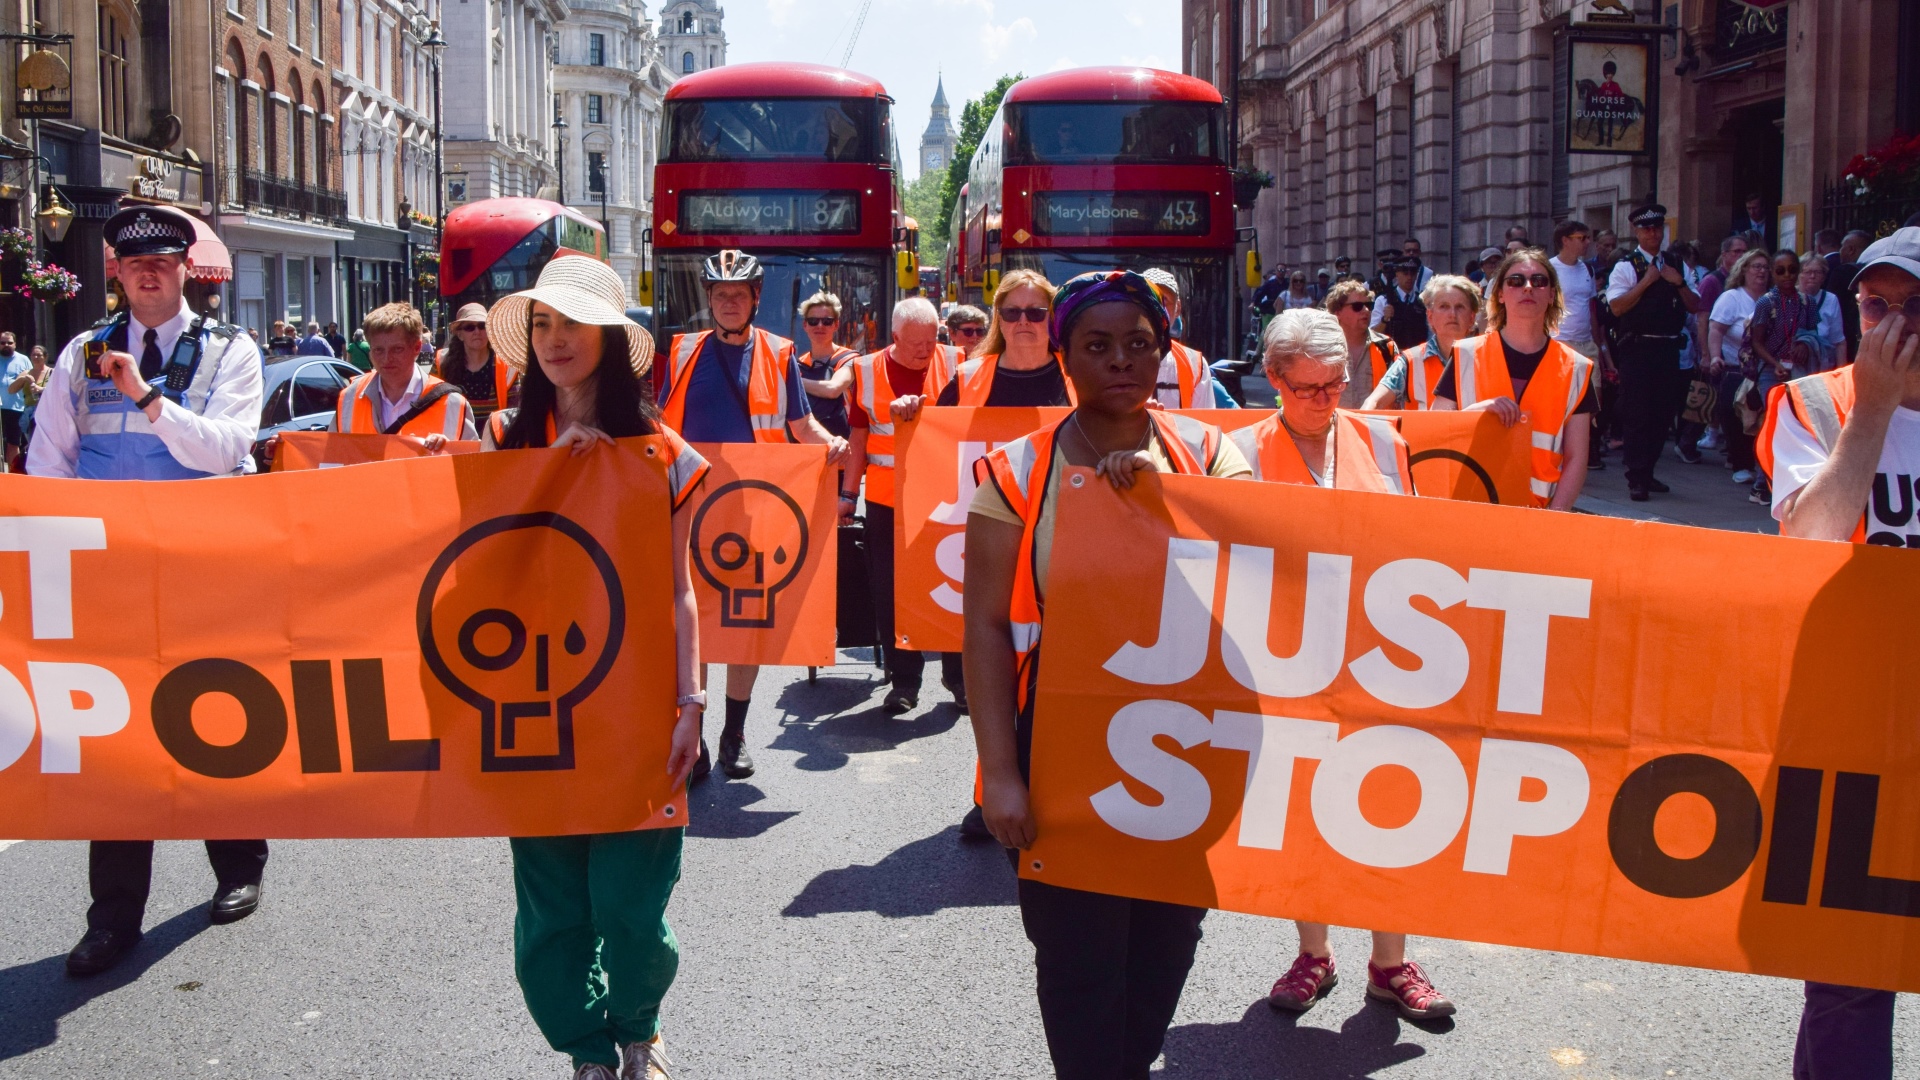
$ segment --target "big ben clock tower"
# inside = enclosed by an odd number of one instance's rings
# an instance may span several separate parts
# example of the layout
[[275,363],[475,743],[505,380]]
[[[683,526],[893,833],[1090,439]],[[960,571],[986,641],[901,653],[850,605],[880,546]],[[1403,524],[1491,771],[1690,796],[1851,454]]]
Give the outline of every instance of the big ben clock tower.
[[953,159],[957,143],[957,135],[951,122],[949,105],[944,92],[944,86],[942,78],[937,84],[936,93],[932,102],[929,123],[922,136],[919,154],[920,174],[945,171]]

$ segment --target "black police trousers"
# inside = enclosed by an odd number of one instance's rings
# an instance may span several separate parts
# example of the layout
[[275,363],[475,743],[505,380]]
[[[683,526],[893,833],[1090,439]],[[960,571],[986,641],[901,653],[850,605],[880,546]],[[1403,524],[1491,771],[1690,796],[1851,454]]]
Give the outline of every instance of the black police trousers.
[[[88,928],[139,933],[150,888],[154,842],[150,841],[93,841],[89,851],[89,881],[92,903],[88,912]],[[265,840],[205,840],[207,855],[220,887],[260,884],[268,857],[268,848]]]
[[1613,350],[1621,381],[1618,407],[1624,444],[1623,461],[1629,486],[1639,485],[1651,478],[1675,419],[1675,402],[1683,390],[1679,365],[1680,341],[1626,337]]

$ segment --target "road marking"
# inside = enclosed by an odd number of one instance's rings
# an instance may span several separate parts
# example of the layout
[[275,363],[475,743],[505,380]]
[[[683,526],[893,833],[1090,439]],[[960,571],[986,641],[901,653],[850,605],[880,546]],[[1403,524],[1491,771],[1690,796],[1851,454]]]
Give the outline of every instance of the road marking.
[[0,840],[0,851],[3,851],[7,848],[22,842],[17,840]]

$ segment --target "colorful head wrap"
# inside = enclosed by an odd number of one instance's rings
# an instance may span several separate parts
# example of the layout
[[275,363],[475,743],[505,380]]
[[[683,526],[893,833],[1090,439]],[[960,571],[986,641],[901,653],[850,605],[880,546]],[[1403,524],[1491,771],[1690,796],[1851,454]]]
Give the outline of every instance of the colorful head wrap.
[[1115,270],[1082,274],[1071,279],[1059,288],[1054,297],[1050,333],[1054,349],[1064,355],[1071,327],[1078,317],[1095,305],[1112,302],[1132,303],[1149,317],[1163,354],[1172,349],[1169,318],[1154,285],[1141,275],[1130,271]]

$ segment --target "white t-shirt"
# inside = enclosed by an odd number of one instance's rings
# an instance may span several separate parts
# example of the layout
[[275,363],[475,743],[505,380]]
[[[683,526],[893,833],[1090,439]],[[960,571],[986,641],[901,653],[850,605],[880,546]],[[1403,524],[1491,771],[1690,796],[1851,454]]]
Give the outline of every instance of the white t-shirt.
[[1589,342],[1593,340],[1591,301],[1595,298],[1596,286],[1591,270],[1582,261],[1569,265],[1556,257],[1549,260],[1549,264],[1558,278],[1562,295],[1563,315],[1554,337],[1562,341]]
[[1716,300],[1709,317],[1710,322],[1724,324],[1731,328],[1724,333],[1722,340],[1722,361],[1737,366],[1749,323],[1755,311],[1757,302],[1744,288],[1730,287],[1722,292]]
[[[1920,412],[1899,406],[1891,416],[1874,483],[1865,508],[1868,542],[1899,546],[1920,546],[1920,521],[1912,492],[1920,472]],[[1775,460],[1772,482],[1772,512],[1777,521],[1783,517],[1782,502],[1812,480],[1829,459],[1829,454],[1799,420],[1789,404],[1783,401],[1775,428],[1772,448]],[[1877,496],[1885,492],[1885,502]]]

